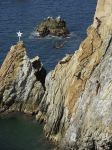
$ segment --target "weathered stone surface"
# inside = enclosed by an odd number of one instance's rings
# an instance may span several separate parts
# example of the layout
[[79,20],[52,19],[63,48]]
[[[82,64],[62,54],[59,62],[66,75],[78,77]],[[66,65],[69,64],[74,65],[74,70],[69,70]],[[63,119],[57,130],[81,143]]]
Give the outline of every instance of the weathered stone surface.
[[1,112],[8,111],[22,111],[26,113],[30,113],[31,114],[36,112],[37,108],[38,105],[44,94],[44,79],[45,81],[46,72],[41,63],[38,56],[32,60],[29,59],[26,53],[26,49],[23,43],[24,42],[20,42],[13,46],[12,46],[3,64],[0,69],[0,110]]
[[48,19],[44,19],[44,21],[43,21],[38,25],[36,31],[37,29],[37,31],[41,37],[44,37],[48,35],[59,36],[64,36],[64,37],[68,35],[69,33],[69,31],[66,25],[66,22],[62,19],[59,17],[58,17],[55,19],[51,17],[46,18]]
[[[45,122],[45,130],[46,136],[53,140],[53,141],[60,142],[61,148],[69,150],[72,146],[73,149],[85,150],[84,149],[90,150],[92,149],[105,150],[111,150],[112,148],[112,94],[112,85],[111,87],[112,77],[111,75],[112,71],[112,24],[112,0],[98,0],[98,3],[94,20],[93,24],[88,28],[87,33],[87,37],[81,44],[79,48],[75,53],[75,54],[68,59],[66,56],[62,61],[60,61],[54,70],[48,75],[46,83],[46,92],[41,102],[39,107],[40,111],[39,114],[39,119],[43,119]],[[37,117],[38,120],[38,114]]]
[[[106,53],[106,54],[99,64],[95,69],[92,74],[90,78],[86,83],[85,88],[82,94],[74,107],[71,119],[69,124],[70,124],[65,135],[63,142],[73,146],[74,148],[74,145],[78,147],[78,149],[92,149],[90,148],[101,150],[111,150],[112,148],[112,97],[112,84],[111,86],[112,78],[111,74],[112,72],[112,66],[111,68],[112,62],[112,42]],[[67,140],[66,143],[65,142],[65,138]]]

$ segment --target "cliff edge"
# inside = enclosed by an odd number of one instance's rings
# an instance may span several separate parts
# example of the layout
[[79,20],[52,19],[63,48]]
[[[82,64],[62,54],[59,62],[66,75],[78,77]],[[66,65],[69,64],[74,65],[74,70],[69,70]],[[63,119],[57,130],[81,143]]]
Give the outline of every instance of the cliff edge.
[[75,149],[82,150],[86,149],[111,150],[112,148],[112,85],[112,29],[112,0],[98,0],[97,5],[96,12],[94,18],[93,24],[87,29],[87,37],[81,44],[78,50],[71,56],[67,56],[60,61],[53,71],[48,74],[46,80],[46,92],[39,106],[40,112],[36,115],[37,120],[45,120],[45,125],[44,129],[47,137],[55,142],[59,142],[61,149]]

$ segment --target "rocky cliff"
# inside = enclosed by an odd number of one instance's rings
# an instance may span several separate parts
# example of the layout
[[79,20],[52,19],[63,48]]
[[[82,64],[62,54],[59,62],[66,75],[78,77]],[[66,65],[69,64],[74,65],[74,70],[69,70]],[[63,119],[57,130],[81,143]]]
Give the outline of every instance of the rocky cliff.
[[60,61],[53,71],[48,74],[46,80],[46,92],[39,106],[40,111],[36,117],[39,120],[45,120],[45,125],[44,129],[47,137],[48,137],[54,141],[59,142],[61,148],[66,149],[91,150],[91,149],[106,150],[112,149],[112,74],[112,12],[112,0],[98,0],[96,11],[94,18],[93,24],[87,29],[87,37],[81,44],[78,50],[71,56],[67,56]]
[[[77,150],[112,150],[112,74],[112,6],[112,0],[98,0],[96,11],[94,18],[93,24],[87,29],[87,37],[81,44],[78,50],[72,55],[66,55],[57,65],[54,70],[47,75],[46,80],[44,85],[45,74],[46,75],[45,71],[42,65],[37,57],[32,60],[29,59],[26,53],[26,50],[22,42],[18,43],[14,46],[12,46],[0,70],[0,112],[15,111],[21,111],[32,114],[37,114],[35,119],[46,122],[45,123],[44,129],[47,137],[55,142],[59,144],[59,148],[66,150],[72,149]],[[46,90],[44,94],[45,88]]]
[[30,60],[27,55],[25,46],[24,46],[23,42],[20,42],[13,46],[12,46],[3,64],[0,69],[0,111],[1,113],[5,112],[16,111],[21,111],[27,113],[33,114],[36,113],[37,109],[37,107],[44,94],[44,84],[46,73],[46,72],[41,63],[39,59],[39,57],[35,57],[34,59]]

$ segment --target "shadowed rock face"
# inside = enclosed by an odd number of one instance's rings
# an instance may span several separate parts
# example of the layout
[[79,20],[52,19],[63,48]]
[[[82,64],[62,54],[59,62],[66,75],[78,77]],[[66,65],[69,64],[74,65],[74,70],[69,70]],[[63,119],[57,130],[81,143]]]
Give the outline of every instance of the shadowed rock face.
[[85,149],[92,150],[90,149],[107,150],[112,150],[112,83],[112,34],[112,0],[98,0],[96,11],[93,24],[88,28],[87,33],[87,37],[81,44],[79,48],[72,57],[67,56],[61,61],[60,61],[53,71],[49,73],[46,79],[46,92],[39,106],[40,110],[39,114],[35,117],[39,120],[43,119],[45,121],[45,125],[44,129],[47,137],[48,137],[54,141],[59,142],[62,148],[67,150],[71,148],[81,150]]
[[[23,43],[21,42],[20,42],[15,45],[11,47],[10,51],[9,51],[7,56],[0,69],[0,110],[1,112],[12,111],[20,111],[31,114],[36,112],[37,108],[38,105],[44,94],[44,82],[46,74],[46,72],[41,63],[40,62],[39,57],[37,57],[34,59],[30,60],[27,55],[26,53],[26,49]],[[42,74],[42,78],[41,76]]]
[[55,19],[51,17],[48,17],[48,18],[41,22],[37,27],[37,29],[36,29],[41,37],[44,37],[48,35],[59,36],[63,36],[64,37],[68,35],[69,33],[69,31],[66,25],[66,22],[60,18],[57,18]]

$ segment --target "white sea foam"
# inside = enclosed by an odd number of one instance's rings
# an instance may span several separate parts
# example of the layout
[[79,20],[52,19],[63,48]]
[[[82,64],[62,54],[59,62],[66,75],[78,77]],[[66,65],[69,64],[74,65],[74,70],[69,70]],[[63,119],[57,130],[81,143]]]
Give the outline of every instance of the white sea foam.
[[[29,39],[38,39],[36,38],[40,39],[44,39],[41,37],[40,38],[39,32],[34,31],[32,32],[31,33],[29,37]],[[63,39],[63,37],[53,36],[54,35],[49,35],[43,38],[45,39],[49,39],[47,40],[52,39],[58,39],[56,40],[60,39],[59,40]],[[77,37],[77,35],[73,32],[72,32],[66,37],[64,38],[68,39],[73,38],[73,37]]]
[[29,35],[29,39],[33,39],[41,37],[40,36],[38,32],[33,32],[35,31],[31,32],[30,37]]

